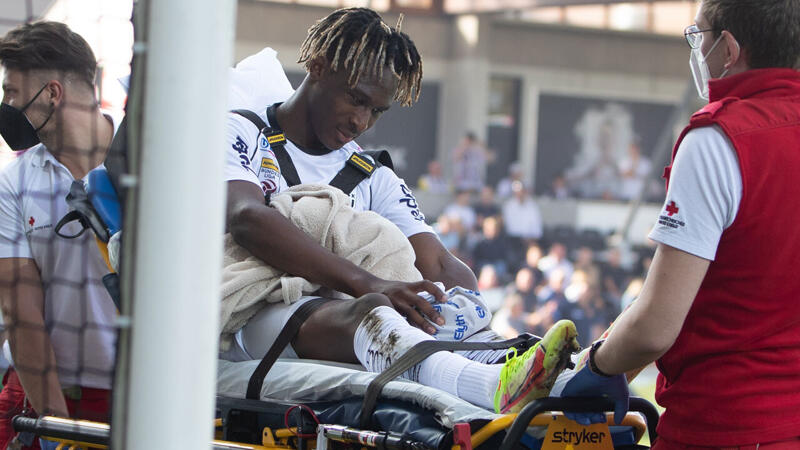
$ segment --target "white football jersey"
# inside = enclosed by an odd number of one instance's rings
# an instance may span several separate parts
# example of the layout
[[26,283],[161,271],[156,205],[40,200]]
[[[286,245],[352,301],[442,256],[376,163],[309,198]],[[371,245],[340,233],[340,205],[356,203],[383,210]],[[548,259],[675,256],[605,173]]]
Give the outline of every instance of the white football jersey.
[[[256,125],[244,117],[231,113],[229,117],[226,137],[228,146],[225,172],[227,181],[241,180],[248,181],[260,186],[264,193],[278,193],[289,187],[281,172],[281,167],[266,137],[262,135]],[[432,228],[427,224],[414,196],[403,180],[387,167],[378,167],[371,176],[355,187],[350,195],[352,206],[358,211],[369,210],[374,211],[395,224],[408,237],[421,232],[433,232]],[[328,184],[343,167],[351,154],[363,151],[353,140],[341,148],[321,155],[306,152],[287,139],[285,148],[295,167],[301,183],[308,184]],[[268,124],[266,110],[262,110],[258,116]]]

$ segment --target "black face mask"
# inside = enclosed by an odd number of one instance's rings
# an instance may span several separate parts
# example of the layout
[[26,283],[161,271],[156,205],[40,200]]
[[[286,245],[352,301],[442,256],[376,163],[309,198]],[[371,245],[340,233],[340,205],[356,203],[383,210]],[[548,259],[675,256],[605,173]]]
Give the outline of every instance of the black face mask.
[[5,103],[0,104],[0,134],[12,150],[23,150],[40,143],[38,133],[46,124],[52,116],[54,110],[52,110],[42,125],[35,129],[24,114],[24,112],[36,99],[43,91],[47,85],[46,83],[29,102],[20,109],[14,107]]

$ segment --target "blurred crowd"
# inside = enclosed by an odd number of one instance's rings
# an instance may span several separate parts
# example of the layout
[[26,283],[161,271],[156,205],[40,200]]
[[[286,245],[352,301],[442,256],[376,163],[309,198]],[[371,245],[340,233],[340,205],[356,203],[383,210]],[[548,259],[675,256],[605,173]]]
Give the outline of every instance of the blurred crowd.
[[[463,190],[457,192],[454,199],[435,220],[435,230],[446,247],[472,268],[478,279],[480,291],[495,314],[492,327],[503,336],[514,337],[524,332],[541,335],[556,321],[563,318],[572,320],[578,328],[580,343],[585,346],[598,337],[618,314],[638,295],[654,250],[648,247],[631,249],[607,245],[609,237],[596,230],[579,230],[564,226],[544,228],[540,211],[535,200],[521,179],[515,179],[513,174],[499,182],[497,188],[483,186],[478,192]],[[438,182],[422,178],[419,189],[428,190]],[[434,172],[438,171],[438,163],[432,163]]]

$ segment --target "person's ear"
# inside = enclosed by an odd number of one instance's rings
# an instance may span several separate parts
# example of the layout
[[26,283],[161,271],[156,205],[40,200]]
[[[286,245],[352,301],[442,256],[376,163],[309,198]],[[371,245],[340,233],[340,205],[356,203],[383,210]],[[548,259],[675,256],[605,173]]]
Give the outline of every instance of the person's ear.
[[49,81],[43,93],[46,97],[49,103],[55,107],[57,107],[63,102],[64,98],[64,87],[60,81],[54,79]]
[[308,72],[309,76],[312,81],[319,81],[324,78],[329,71],[327,60],[324,56],[318,56],[310,61],[308,67]]
[[726,59],[724,67],[728,71],[738,63],[743,62],[743,52],[738,42],[732,34],[726,30],[722,30],[723,41],[726,48]]

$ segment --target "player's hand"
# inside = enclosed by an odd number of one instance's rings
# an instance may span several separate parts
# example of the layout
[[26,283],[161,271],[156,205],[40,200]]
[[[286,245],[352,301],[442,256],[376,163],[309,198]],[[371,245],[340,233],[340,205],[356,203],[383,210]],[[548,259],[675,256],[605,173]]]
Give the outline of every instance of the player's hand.
[[[603,376],[595,373],[590,369],[588,362],[589,349],[587,347],[579,356],[579,361],[574,369],[565,371],[559,376],[550,394],[554,397],[607,397],[615,402],[614,419],[615,423],[620,424],[627,413],[629,405],[629,395],[628,384],[624,374],[615,375],[610,377]],[[564,411],[567,417],[583,425],[606,422],[605,413],[573,413]]]
[[402,315],[406,317],[410,324],[416,326],[430,334],[434,334],[436,329],[422,317],[426,316],[434,323],[444,326],[444,320],[428,301],[417,294],[422,291],[427,292],[435,297],[438,302],[446,302],[445,294],[433,282],[425,280],[411,283],[377,279],[372,284],[370,292],[376,292],[386,295],[390,300],[394,308]]

